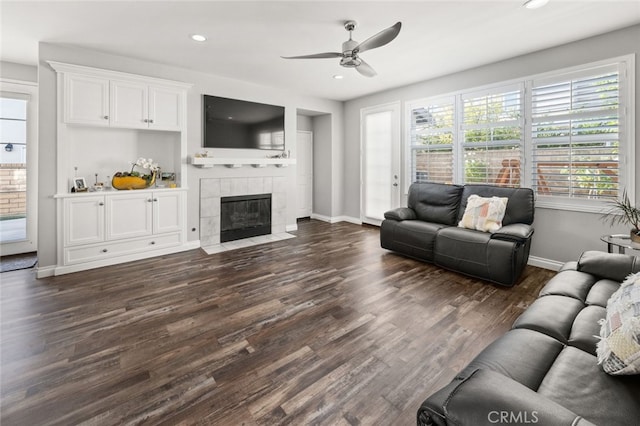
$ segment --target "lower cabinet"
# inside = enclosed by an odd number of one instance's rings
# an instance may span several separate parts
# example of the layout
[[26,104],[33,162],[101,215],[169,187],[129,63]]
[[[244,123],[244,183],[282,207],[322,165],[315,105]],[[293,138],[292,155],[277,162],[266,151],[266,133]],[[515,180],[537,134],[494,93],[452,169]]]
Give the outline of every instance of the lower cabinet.
[[185,199],[183,191],[177,190],[151,191],[143,190],[137,190],[121,193],[94,195],[81,194],[63,199],[64,231],[62,266],[87,264],[87,268],[102,265],[104,260],[120,258],[122,262],[131,260],[131,256],[143,253],[153,256],[155,252],[185,244],[185,221],[183,216]]

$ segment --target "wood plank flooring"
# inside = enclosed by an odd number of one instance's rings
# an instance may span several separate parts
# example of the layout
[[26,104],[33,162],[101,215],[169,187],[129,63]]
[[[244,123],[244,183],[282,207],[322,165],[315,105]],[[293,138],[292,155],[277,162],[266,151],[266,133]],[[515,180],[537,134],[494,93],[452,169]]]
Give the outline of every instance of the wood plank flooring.
[[102,425],[135,424],[181,425],[194,424],[237,425],[413,425],[420,402],[447,382],[486,345],[510,328],[513,321],[535,298],[541,287],[554,273],[528,266],[520,284],[508,290],[388,252],[379,247],[379,231],[373,227],[308,221],[299,223],[298,238],[209,256],[198,250],[36,281],[32,269],[1,274],[1,342],[0,421],[1,425]]

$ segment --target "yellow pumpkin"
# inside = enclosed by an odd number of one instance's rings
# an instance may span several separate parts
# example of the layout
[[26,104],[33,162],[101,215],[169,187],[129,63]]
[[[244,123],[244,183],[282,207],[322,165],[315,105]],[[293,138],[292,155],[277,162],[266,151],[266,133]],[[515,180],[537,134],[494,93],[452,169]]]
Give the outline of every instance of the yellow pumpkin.
[[147,180],[140,177],[130,176],[123,176],[117,177],[115,175],[112,179],[112,184],[113,188],[120,190],[144,189],[154,185],[156,178],[156,173],[153,173],[151,180],[147,181]]

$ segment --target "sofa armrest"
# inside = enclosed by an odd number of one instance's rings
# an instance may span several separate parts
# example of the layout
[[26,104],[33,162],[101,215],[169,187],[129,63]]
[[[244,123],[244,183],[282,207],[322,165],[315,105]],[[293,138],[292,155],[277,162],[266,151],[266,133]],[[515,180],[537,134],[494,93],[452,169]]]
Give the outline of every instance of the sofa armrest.
[[[454,382],[443,389],[449,391],[441,410],[429,403],[429,399],[423,403],[418,412],[418,426],[446,425],[494,426],[498,424],[537,424],[549,426],[596,426],[564,407],[521,384],[499,373],[489,370],[478,369],[465,379]],[[434,400],[442,400],[443,395],[437,395]]]
[[585,251],[578,260],[577,269],[578,271],[591,274],[601,278],[610,279],[617,281],[622,281],[630,274],[640,271],[640,259],[634,256],[622,254],[607,253],[598,251]]
[[384,215],[385,219],[400,221],[407,220],[415,220],[417,217],[415,212],[413,209],[406,207],[401,207],[385,212]]
[[496,239],[523,243],[530,239],[534,232],[534,228],[530,225],[520,223],[507,225],[502,227],[492,234],[492,239]]

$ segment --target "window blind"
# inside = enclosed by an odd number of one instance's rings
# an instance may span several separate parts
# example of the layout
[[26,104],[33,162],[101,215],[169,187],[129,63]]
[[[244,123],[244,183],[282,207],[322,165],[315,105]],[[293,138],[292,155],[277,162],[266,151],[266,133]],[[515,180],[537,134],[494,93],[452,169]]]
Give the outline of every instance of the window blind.
[[412,105],[410,109],[410,125],[411,173],[412,181],[425,182],[452,183],[454,174],[453,163],[454,99],[450,98],[424,104],[420,103]]
[[516,187],[520,187],[521,162],[523,139],[523,88],[519,85],[495,89],[485,93],[463,94],[461,98],[462,106],[462,148],[464,160],[463,169],[464,183],[477,183]]
[[534,82],[532,89],[531,134],[533,149],[532,183],[538,195],[543,196],[582,199],[599,199],[614,198],[618,196],[620,170],[619,159],[620,137],[620,81],[618,67],[614,65],[592,69],[585,73],[564,76],[553,80]]

